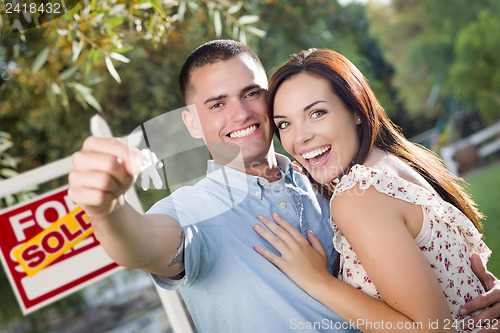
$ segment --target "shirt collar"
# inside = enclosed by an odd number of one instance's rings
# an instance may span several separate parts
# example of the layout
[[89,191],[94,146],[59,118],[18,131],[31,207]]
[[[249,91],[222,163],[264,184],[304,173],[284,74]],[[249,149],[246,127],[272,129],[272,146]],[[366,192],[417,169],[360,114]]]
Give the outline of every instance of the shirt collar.
[[[250,175],[227,166],[222,165],[210,159],[207,164],[207,178],[217,182],[225,186],[229,186],[236,189],[243,190],[247,189],[251,190],[257,186],[263,186],[262,184],[270,183],[263,177]],[[281,174],[281,176],[286,178],[285,181],[290,181],[294,182],[293,173],[293,169],[290,161],[286,156],[275,153],[277,164]],[[263,180],[266,183],[262,183]]]

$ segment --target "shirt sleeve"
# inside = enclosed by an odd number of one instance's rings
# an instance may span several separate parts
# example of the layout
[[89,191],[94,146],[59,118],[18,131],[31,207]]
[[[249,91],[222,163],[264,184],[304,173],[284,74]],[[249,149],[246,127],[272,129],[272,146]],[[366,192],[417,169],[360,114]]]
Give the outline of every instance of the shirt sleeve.
[[151,274],[155,282],[161,287],[168,290],[175,290],[180,287],[192,283],[203,278],[212,268],[218,259],[221,247],[222,236],[220,230],[217,218],[212,218],[205,221],[203,211],[199,208],[207,204],[207,198],[204,197],[203,193],[199,193],[191,188],[189,191],[182,189],[177,190],[171,195],[155,203],[147,212],[147,214],[162,214],[170,216],[179,222],[184,232],[184,260],[185,272],[184,276],[170,277],[162,277]]

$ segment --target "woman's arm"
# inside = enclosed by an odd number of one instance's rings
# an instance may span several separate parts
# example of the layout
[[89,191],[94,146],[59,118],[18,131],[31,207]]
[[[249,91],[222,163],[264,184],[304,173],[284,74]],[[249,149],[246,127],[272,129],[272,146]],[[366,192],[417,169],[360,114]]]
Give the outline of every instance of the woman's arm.
[[[260,219],[271,232],[261,227],[255,229],[280,252],[281,258],[256,246],[256,250],[274,264],[303,289],[343,318],[358,324],[358,328],[366,332],[380,332],[393,331],[409,332],[446,331],[446,323],[451,332],[452,321],[449,309],[441,288],[430,267],[407,228],[403,217],[406,207],[401,201],[379,193],[374,188],[363,191],[356,189],[344,192],[332,201],[332,216],[354,250],[358,255],[363,266],[385,301],[380,301],[331,276],[326,267],[326,257],[320,243],[313,235],[309,234],[312,247],[293,226],[281,218],[275,218],[277,225],[265,219]],[[440,327],[434,327],[429,323],[438,323]]]

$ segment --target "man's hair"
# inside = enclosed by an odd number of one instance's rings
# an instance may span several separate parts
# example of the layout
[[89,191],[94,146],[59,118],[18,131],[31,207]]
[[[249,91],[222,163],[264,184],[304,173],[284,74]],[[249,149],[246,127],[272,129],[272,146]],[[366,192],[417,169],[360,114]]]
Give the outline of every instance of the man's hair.
[[190,77],[192,70],[202,67],[209,64],[213,64],[218,62],[227,60],[240,55],[248,55],[261,67],[263,67],[258,57],[253,50],[241,43],[233,40],[213,40],[200,46],[191,53],[186,59],[180,71],[179,78],[179,84],[184,100],[186,97],[187,93],[191,87]]

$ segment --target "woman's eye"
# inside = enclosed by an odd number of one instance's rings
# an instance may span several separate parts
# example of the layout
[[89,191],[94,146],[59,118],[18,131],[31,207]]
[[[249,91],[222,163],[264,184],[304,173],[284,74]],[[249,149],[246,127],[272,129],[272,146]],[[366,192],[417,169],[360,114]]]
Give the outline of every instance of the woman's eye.
[[290,123],[286,121],[281,121],[283,122],[280,122],[276,125],[279,130],[282,130],[287,128],[290,124]]
[[316,110],[311,113],[311,118],[318,118],[327,113],[326,112],[325,110]]

